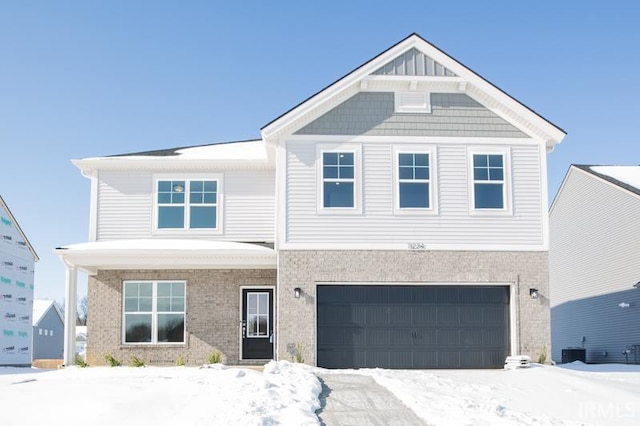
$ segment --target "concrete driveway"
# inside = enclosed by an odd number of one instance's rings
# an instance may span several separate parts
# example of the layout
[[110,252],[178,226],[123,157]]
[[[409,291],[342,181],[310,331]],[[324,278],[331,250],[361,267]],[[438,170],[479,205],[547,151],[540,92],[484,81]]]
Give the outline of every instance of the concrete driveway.
[[350,374],[329,374],[318,375],[322,385],[322,392],[320,396],[321,408],[317,413],[323,426],[354,426],[369,425],[374,426],[427,425],[421,419],[417,417],[411,409],[406,406],[397,398],[385,388],[376,383],[374,379],[370,377]]

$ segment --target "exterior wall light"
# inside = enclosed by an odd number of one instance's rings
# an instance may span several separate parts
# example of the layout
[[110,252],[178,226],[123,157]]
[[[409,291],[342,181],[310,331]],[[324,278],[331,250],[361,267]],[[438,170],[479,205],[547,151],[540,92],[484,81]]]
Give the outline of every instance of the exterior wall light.
[[619,307],[623,309],[631,307],[630,306],[630,304],[625,302],[622,302],[618,304]]
[[637,282],[637,283],[632,286],[635,288],[636,288],[640,289],[640,281]]
[[533,299],[538,299],[539,295],[539,293],[538,289],[534,288],[530,288],[529,291],[530,297]]
[[295,289],[294,287],[294,297],[296,298],[300,298],[302,291],[300,287],[296,287]]

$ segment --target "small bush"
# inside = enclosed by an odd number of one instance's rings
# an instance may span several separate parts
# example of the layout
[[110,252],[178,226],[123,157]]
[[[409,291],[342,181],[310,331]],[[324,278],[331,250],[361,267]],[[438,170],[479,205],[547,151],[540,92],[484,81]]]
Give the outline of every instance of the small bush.
[[186,360],[184,356],[182,355],[181,355],[177,358],[176,362],[176,366],[185,366],[186,364]]
[[111,367],[117,367],[122,365],[121,361],[120,361],[115,358],[109,353],[108,352],[105,356],[105,359],[107,362]]
[[222,361],[222,353],[218,350],[215,351],[209,354],[208,360],[209,364],[214,364],[221,363]]
[[546,346],[544,346],[540,354],[539,353],[538,362],[540,364],[545,364],[547,357],[547,350]]
[[133,367],[145,367],[146,365],[147,364],[143,360],[136,356],[132,356],[131,359],[130,365]]
[[299,363],[304,363],[304,358],[302,353],[303,349],[303,346],[299,343],[298,342],[295,346],[294,362]]
[[74,364],[77,366],[83,368],[85,368],[89,366],[84,359],[83,359],[81,355],[77,354],[75,355]]

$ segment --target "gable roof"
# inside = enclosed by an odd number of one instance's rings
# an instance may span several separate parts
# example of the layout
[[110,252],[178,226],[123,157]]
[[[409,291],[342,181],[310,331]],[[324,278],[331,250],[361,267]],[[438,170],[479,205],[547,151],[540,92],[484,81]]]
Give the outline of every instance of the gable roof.
[[[359,86],[365,81],[380,78],[400,78],[417,80],[424,79],[448,79],[452,82],[458,82],[462,91],[475,97],[479,97],[499,114],[506,116],[513,122],[544,140],[550,150],[565,137],[566,132],[514,98],[434,45],[430,43],[416,33],[412,34],[316,93],[265,125],[261,129],[264,140],[275,140],[281,135],[291,131],[291,127],[299,128],[337,104],[329,102],[336,99],[343,100],[361,90]],[[402,63],[407,55],[417,57],[416,52],[423,55],[425,63],[420,74],[418,66],[409,71],[388,73],[384,71],[392,63]],[[434,71],[429,74],[426,64],[430,60],[442,67],[441,72]],[[318,110],[314,115],[314,110]]]
[[50,310],[50,309],[54,309],[57,314],[62,322],[64,323],[63,315],[56,301],[52,300],[35,299],[33,300],[32,321],[32,326],[37,326]]
[[612,166],[590,165],[571,165],[590,174],[598,177],[623,189],[640,196],[640,166]]
[[22,238],[23,238],[27,245],[27,246],[32,254],[35,262],[38,262],[39,258],[34,248],[28,239],[26,235],[22,230],[17,220],[16,220],[8,206],[3,199],[0,194],[0,207],[4,208],[4,209],[9,216],[9,218],[12,222]]

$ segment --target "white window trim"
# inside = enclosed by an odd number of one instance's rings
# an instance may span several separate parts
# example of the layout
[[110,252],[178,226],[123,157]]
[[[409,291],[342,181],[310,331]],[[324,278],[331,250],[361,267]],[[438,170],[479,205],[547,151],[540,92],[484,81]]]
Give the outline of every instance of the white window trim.
[[[431,105],[430,101],[431,93],[426,91],[395,91],[394,94],[394,108],[395,112],[400,113],[431,113]],[[408,95],[414,96],[416,95],[420,95],[424,96],[424,105],[416,106],[410,106],[402,104],[402,97]]]
[[[393,145],[393,186],[394,208],[394,214],[399,215],[438,215],[438,183],[437,178],[438,174],[437,167],[437,150],[436,146],[398,145]],[[400,182],[399,173],[399,154],[429,154],[429,208],[400,208],[400,191],[399,186]]]
[[[187,286],[185,280],[124,280],[122,286],[122,308],[120,320],[121,320],[121,341],[122,345],[129,346],[173,346],[178,345],[185,346],[187,339]],[[157,317],[158,313],[157,308],[157,284],[162,282],[177,283],[183,283],[185,288],[184,303],[184,312],[175,312],[184,314],[184,321],[183,342],[157,342]],[[126,342],[126,323],[125,318],[126,314],[125,307],[125,288],[127,283],[152,283],[152,312],[151,310],[152,319],[151,342]]]
[[[154,174],[152,181],[153,206],[152,217],[152,234],[178,235],[186,233],[193,235],[219,235],[223,234],[223,215],[224,205],[223,174],[217,173],[195,174],[183,174],[179,173],[173,174],[164,173],[162,174]],[[189,204],[186,203],[188,188],[185,188],[185,217],[184,228],[158,228],[158,181],[164,180],[182,180],[186,181],[199,180],[213,180],[217,181],[216,225],[216,229],[198,228],[192,229],[188,228],[189,220]]]
[[[358,144],[318,144],[316,148],[316,182],[317,204],[317,214],[336,214],[341,215],[358,214],[362,213],[363,198],[362,167],[362,146]],[[328,153],[331,152],[345,152],[354,154],[354,207],[324,207],[324,191],[323,168],[323,153]]]
[[[511,171],[511,153],[509,147],[469,147],[467,151],[468,159],[468,169],[469,213],[472,215],[493,215],[500,214],[512,215],[512,203],[511,184],[512,180]],[[504,206],[500,209],[479,209],[475,208],[475,193],[474,164],[473,159],[474,155],[503,155],[504,174],[503,178],[503,194]]]

